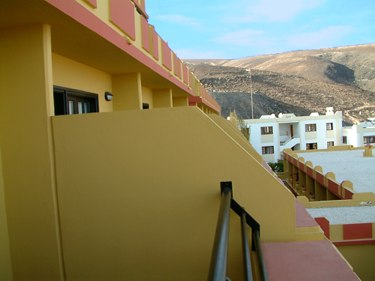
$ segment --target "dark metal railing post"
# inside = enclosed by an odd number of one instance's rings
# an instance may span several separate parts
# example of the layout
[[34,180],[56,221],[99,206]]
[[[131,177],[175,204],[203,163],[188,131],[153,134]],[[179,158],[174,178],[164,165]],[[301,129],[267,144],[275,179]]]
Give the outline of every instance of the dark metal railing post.
[[208,280],[209,281],[226,281],[227,254],[228,247],[229,227],[230,208],[232,196],[232,186],[231,182],[221,182],[221,202],[217,224],[213,249]]
[[245,271],[244,273],[245,281],[253,281],[250,253],[248,238],[246,231],[246,225],[247,227],[246,220],[246,214],[244,211],[241,216],[241,228],[243,252],[243,259]]
[[253,246],[256,252],[258,261],[259,263],[261,279],[263,281],[267,281],[268,279],[268,275],[265,266],[263,258],[262,253],[260,242],[260,236],[259,229],[253,229],[252,234],[253,242]]

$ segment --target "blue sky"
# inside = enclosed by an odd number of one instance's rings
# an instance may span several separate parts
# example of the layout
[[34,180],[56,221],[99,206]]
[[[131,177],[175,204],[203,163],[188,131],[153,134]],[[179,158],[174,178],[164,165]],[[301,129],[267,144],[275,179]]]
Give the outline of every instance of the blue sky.
[[147,12],[150,17],[149,23],[153,24],[160,35],[178,55],[181,59],[196,58],[239,58],[263,54],[270,54],[288,51],[362,44],[375,43],[375,0],[224,0],[146,0],[146,6]]

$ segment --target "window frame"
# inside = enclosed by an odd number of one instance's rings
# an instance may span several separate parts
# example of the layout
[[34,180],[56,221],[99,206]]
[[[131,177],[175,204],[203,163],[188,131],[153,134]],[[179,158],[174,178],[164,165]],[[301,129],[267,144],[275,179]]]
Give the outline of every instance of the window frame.
[[309,124],[305,124],[305,132],[316,132],[317,130],[317,124],[315,123],[307,123]]
[[275,146],[262,146],[262,155],[268,155],[275,154],[274,147]]
[[99,101],[98,94],[70,88],[58,86],[53,86],[54,104],[55,116],[64,115],[77,114],[79,113],[69,113],[69,100],[75,99],[78,100],[85,100],[90,102],[90,111],[86,113],[92,113],[99,112]]
[[273,126],[263,126],[259,129],[261,129],[261,135],[272,135],[273,133]]

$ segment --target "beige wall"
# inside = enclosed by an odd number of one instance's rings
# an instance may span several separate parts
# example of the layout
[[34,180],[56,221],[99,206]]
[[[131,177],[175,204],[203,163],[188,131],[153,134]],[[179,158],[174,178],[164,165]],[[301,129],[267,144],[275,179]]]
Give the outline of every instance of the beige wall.
[[106,73],[86,65],[77,62],[54,53],[52,57],[53,65],[53,82],[55,86],[60,86],[80,90],[98,94],[100,112],[107,112],[113,110],[113,102],[105,101],[104,96],[105,91],[112,92],[112,83],[111,76]]
[[11,258],[10,260],[9,243],[8,230],[6,213],[4,193],[4,186],[2,168],[1,149],[0,152],[0,276],[2,281],[10,281],[14,279],[12,279]]
[[[293,195],[256,160],[203,112],[194,107],[177,108],[142,111],[128,111],[77,116],[53,116],[54,135],[56,151],[57,181],[62,230],[62,237],[67,280],[79,280],[84,277],[88,280],[206,280],[208,271],[220,200],[219,181],[232,180],[234,185],[234,198],[261,223],[261,236],[264,241],[286,241],[295,239],[295,212]],[[231,225],[230,276],[235,280],[242,280],[239,223],[239,219],[232,214],[233,219]]]
[[351,265],[362,281],[370,281],[375,280],[375,271],[374,262],[375,244],[370,245],[368,244],[366,245],[339,246],[337,247],[339,250]]
[[7,213],[11,258],[14,275],[14,280],[62,280],[62,269],[57,226],[58,222],[55,195],[55,186],[50,121],[49,116],[52,97],[52,64],[50,38],[50,27],[45,25],[31,26],[8,30],[4,29],[0,31],[0,60],[3,67],[0,67],[0,145],[2,153],[2,164]]

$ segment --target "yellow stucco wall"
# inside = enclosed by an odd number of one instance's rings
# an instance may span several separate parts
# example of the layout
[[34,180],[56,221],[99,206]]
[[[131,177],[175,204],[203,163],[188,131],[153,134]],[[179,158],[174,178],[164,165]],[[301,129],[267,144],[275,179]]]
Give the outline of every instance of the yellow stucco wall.
[[52,138],[49,115],[52,103],[52,80],[51,35],[50,28],[47,24],[0,30],[0,57],[1,65],[7,67],[0,67],[0,144],[2,155],[2,163],[4,186],[6,201],[11,259],[14,276],[14,280],[62,280],[63,275],[57,226],[58,222],[55,195],[55,184],[53,163]]
[[12,275],[11,262],[9,248],[9,244],[8,229],[7,222],[5,205],[4,190],[4,186],[2,168],[1,149],[0,152],[0,276],[2,281],[12,281]]
[[[61,218],[61,228],[67,280],[78,280],[83,277],[89,280],[206,280],[208,271],[220,200],[219,181],[233,180],[235,199],[261,223],[261,236],[264,241],[290,241],[295,239],[295,212],[293,195],[255,159],[204,113],[195,107],[180,107],[176,108],[141,111],[128,111],[78,116],[61,116],[53,117],[54,136],[56,151],[57,185]],[[242,280],[241,244],[238,218],[232,214],[229,259],[229,273],[233,280]]]
[[338,249],[351,265],[362,281],[370,281],[375,280],[375,271],[374,262],[375,244],[371,245],[367,244],[368,245],[363,245],[341,246],[337,246]]
[[99,111],[104,112],[113,111],[113,102],[105,101],[104,96],[105,91],[112,92],[112,83],[111,76],[106,73],[57,54],[52,54],[53,70],[53,82],[55,86],[60,86],[80,90],[98,94],[99,104]]

